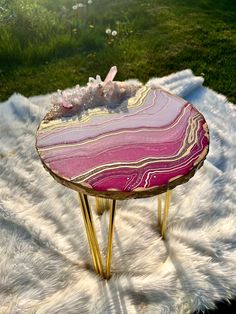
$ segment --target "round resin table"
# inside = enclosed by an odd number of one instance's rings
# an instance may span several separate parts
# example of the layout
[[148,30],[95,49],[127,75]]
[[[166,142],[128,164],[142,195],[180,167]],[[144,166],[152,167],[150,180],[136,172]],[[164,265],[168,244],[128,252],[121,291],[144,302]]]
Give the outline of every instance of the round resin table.
[[[119,105],[119,107],[112,111],[102,107],[85,110],[74,111],[68,115],[65,108],[56,112],[55,108],[47,114],[40,124],[37,132],[36,147],[44,167],[57,181],[79,193],[84,221],[95,271],[106,279],[110,278],[111,259],[116,200],[157,196],[157,203],[158,223],[162,237],[165,238],[167,221],[171,190],[178,185],[187,182],[202,165],[208,152],[209,142],[209,134],[207,124],[202,114],[185,100],[160,89],[153,89],[145,86],[139,89],[134,97],[130,98]],[[106,266],[104,271],[88,198],[88,194],[96,197],[97,213],[101,215],[104,210],[110,208],[110,217]],[[163,209],[161,195],[165,192],[165,200]]]

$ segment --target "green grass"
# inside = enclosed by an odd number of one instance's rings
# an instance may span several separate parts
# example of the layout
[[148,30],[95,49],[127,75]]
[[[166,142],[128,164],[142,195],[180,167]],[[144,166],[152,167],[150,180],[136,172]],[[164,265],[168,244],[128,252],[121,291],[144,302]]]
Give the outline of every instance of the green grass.
[[[205,85],[227,96],[229,100],[236,103],[236,2],[232,0],[175,0],[94,0],[92,5],[87,6],[86,10],[82,9],[76,13],[72,8],[76,1],[66,0],[13,0],[9,1],[0,0],[0,6],[9,7],[0,18],[0,100],[5,100],[15,91],[27,96],[42,94],[69,87],[78,84],[85,84],[89,76],[100,74],[104,76],[112,65],[118,65],[118,74],[117,79],[137,78],[144,82],[154,76],[161,76],[190,67],[197,76],[204,72]],[[113,38],[108,38],[104,31],[109,27],[118,31],[118,35]],[[13,17],[8,17],[13,13]]]

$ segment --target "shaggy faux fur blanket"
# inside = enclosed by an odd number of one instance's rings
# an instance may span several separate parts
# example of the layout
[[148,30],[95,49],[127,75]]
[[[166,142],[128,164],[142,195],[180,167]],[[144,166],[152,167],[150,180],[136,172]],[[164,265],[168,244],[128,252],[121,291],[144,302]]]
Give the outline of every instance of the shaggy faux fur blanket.
[[[116,215],[113,247],[112,272],[115,273],[109,281],[102,280],[93,272],[91,259],[79,204],[76,193],[55,182],[42,166],[35,149],[35,132],[40,120],[50,107],[50,96],[42,96],[27,98],[16,94],[4,103],[0,104],[0,313],[74,314],[91,313],[107,314],[112,313],[189,313],[214,307],[217,301],[233,299],[236,295],[236,133],[236,108],[222,96],[202,86],[203,78],[194,76],[190,70],[185,70],[166,77],[151,79],[148,84],[162,87],[182,96],[192,103],[204,114],[210,128],[210,152],[203,166],[189,182],[174,189],[168,223],[167,239],[163,242],[157,224],[157,198],[119,201]],[[100,247],[105,258],[107,243],[107,232],[109,213],[105,212],[102,216],[94,216]],[[93,197],[90,203],[95,204]]]

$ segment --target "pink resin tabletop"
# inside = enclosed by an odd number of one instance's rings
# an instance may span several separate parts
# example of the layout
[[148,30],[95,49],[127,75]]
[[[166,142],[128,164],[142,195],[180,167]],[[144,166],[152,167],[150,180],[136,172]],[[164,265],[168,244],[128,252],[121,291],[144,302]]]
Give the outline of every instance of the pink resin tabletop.
[[55,119],[43,119],[37,131],[36,147],[44,166],[57,181],[73,189],[92,195],[117,199],[144,197],[155,195],[163,192],[187,181],[193,176],[195,172],[202,164],[208,152],[209,142],[209,136],[207,124],[202,114],[185,100],[159,88],[155,89],[144,86],[138,90],[135,96],[127,100],[119,106],[119,110],[113,111],[103,107],[99,107],[76,113],[69,117],[55,117]]

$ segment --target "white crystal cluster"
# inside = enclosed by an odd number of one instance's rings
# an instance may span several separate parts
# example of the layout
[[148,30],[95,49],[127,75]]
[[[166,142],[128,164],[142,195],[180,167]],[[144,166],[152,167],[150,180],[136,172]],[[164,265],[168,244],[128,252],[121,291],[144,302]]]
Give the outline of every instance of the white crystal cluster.
[[130,80],[122,82],[116,81],[102,81],[100,76],[98,74],[95,78],[90,77],[87,86],[83,87],[77,86],[71,89],[68,89],[64,91],[59,90],[54,94],[52,95],[52,99],[53,107],[52,112],[58,116],[58,114],[64,116],[70,116],[82,111],[82,110],[96,107],[103,106],[109,109],[113,109],[123,102],[129,98],[134,96],[139,88],[143,85],[138,80]]

